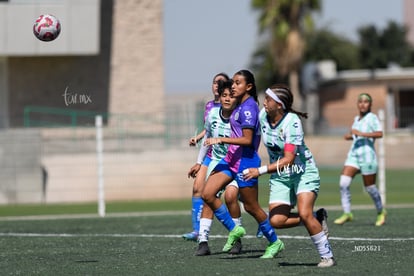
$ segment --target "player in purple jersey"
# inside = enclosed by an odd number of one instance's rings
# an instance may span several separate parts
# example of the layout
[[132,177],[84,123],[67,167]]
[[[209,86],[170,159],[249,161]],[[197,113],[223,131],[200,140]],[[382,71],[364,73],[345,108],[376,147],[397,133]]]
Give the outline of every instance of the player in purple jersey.
[[[195,178],[193,183],[192,198],[192,211],[191,209],[192,226],[193,230],[191,232],[183,234],[182,237],[186,240],[197,241],[198,238],[200,218],[203,206],[203,201],[201,198],[201,190],[204,184],[205,179],[207,174],[207,166],[202,166],[204,157],[198,159],[196,164],[189,169],[188,176]],[[221,79],[223,81],[227,81],[230,79],[228,75],[224,73],[219,73],[214,76],[212,84],[212,91],[214,96],[214,100],[209,101],[205,106],[204,121],[208,115],[210,110],[215,106],[219,106],[220,104],[218,90],[218,83]],[[189,143],[190,146],[194,146],[204,137],[205,133],[205,129],[204,129],[195,137],[190,138]]]
[[[212,91],[214,98],[214,99],[207,102],[205,106],[203,119],[205,120],[208,115],[209,111],[214,107],[216,107],[220,106],[220,103],[218,91],[218,84],[219,80],[226,81],[230,80],[229,76],[226,73],[222,72],[217,74],[216,74],[213,79],[212,86]],[[204,129],[194,137],[189,138],[189,144],[190,146],[194,146],[204,137],[205,133],[205,129]]]
[[238,182],[240,197],[246,211],[255,218],[258,223],[260,228],[268,240],[269,244],[261,258],[274,258],[284,247],[283,242],[277,238],[276,233],[270,224],[267,213],[262,209],[258,202],[258,179],[256,178],[246,181],[243,177],[243,170],[247,168],[260,166],[261,161],[257,151],[260,143],[259,110],[257,99],[257,94],[254,76],[249,70],[240,70],[234,74],[233,79],[232,92],[233,96],[239,100],[239,106],[233,111],[230,121],[232,131],[230,138],[206,138],[205,145],[211,145],[224,143],[230,145],[226,155],[213,170],[204,186],[202,197],[206,204],[210,206],[218,220],[230,231],[227,241],[223,248],[223,252],[229,252],[235,243],[246,233],[244,228],[235,224],[224,204],[218,199],[215,196],[217,192],[228,184],[234,179]]

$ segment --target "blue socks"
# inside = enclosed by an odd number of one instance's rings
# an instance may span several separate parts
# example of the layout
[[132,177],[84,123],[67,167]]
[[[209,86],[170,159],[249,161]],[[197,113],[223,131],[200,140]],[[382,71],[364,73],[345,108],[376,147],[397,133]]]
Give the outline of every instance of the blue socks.
[[234,229],[236,225],[233,220],[225,205],[223,203],[218,209],[214,211],[214,213],[218,220],[226,227],[228,231],[230,231]]
[[198,233],[200,228],[200,219],[203,207],[204,202],[201,197],[192,197],[192,222],[193,230]]
[[268,240],[271,243],[275,242],[277,240],[277,236],[276,233],[270,223],[269,219],[267,217],[266,220],[260,223],[259,226],[264,235]]

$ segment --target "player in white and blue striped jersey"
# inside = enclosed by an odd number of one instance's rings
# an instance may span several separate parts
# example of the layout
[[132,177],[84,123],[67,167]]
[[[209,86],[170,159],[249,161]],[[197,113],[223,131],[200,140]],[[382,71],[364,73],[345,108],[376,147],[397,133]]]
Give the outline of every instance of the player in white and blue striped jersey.
[[377,158],[374,145],[375,139],[382,138],[383,132],[381,124],[377,116],[371,112],[372,98],[368,93],[363,93],[359,95],[357,104],[359,111],[359,115],[355,117],[350,132],[344,136],[345,139],[353,141],[347,156],[340,178],[340,183],[341,202],[344,213],[333,222],[336,224],[343,224],[354,219],[351,210],[351,200],[350,187],[352,180],[359,171],[362,175],[365,189],[372,199],[375,205],[377,213],[376,226],[380,226],[385,223],[386,215],[386,211],[383,206],[380,194],[375,184],[378,167]]

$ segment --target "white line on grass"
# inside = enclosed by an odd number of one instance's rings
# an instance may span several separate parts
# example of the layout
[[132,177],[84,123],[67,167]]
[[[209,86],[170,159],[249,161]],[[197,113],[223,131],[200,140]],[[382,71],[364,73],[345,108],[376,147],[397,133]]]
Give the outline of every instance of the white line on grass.
[[[35,220],[47,220],[70,219],[79,219],[102,218],[96,213],[91,214],[67,214],[45,215],[19,216],[0,216],[0,221],[12,221]],[[155,211],[133,212],[121,212],[107,213],[105,217],[107,218],[122,217],[138,217],[157,216],[180,215],[190,215],[190,211],[185,211]],[[386,209],[403,208],[414,208],[414,204],[389,204]],[[372,205],[353,205],[353,210],[367,210],[371,209],[376,210]],[[340,206],[325,206],[324,208],[328,210],[342,210]],[[315,207],[315,211],[318,207]]]
[[[58,233],[17,233],[11,232],[9,233],[0,233],[0,237],[58,237],[56,238],[65,237],[103,237],[126,238],[183,238],[179,235],[143,234],[80,234]],[[330,240],[349,241],[403,241],[414,241],[414,237],[402,238],[368,238],[352,237],[348,238],[344,237],[329,237]],[[282,235],[277,236],[282,239],[294,239],[305,240],[310,239],[309,236],[300,236]],[[216,238],[227,238],[227,236],[221,235],[212,235],[209,237]],[[248,239],[257,238],[255,235],[247,235],[243,237]]]

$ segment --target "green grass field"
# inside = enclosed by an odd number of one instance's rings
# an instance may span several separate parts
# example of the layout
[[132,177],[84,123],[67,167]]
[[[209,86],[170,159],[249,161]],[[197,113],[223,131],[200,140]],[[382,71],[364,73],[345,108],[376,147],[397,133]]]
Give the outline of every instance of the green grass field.
[[[333,225],[332,220],[340,214],[338,185],[339,169],[322,169],[321,173],[322,185],[317,206],[328,206],[331,244],[338,263],[335,267],[323,269],[316,268],[319,257],[304,227],[277,230],[279,236],[285,243],[286,249],[274,260],[260,260],[268,241],[254,237],[258,224],[247,214],[243,214],[243,223],[248,233],[243,239],[243,254],[233,256],[220,252],[228,233],[218,221],[214,222],[210,240],[212,255],[204,257],[193,256],[198,244],[182,240],[181,234],[191,230],[190,199],[165,201],[111,202],[107,204],[107,216],[103,218],[98,217],[96,203],[55,205],[14,205],[0,206],[0,275],[273,275],[277,274],[292,275],[351,275],[412,275],[414,268],[414,257],[412,253],[414,246],[414,225],[412,171],[387,171],[387,202],[389,206],[387,223],[381,227],[373,226],[376,215],[372,201],[363,190],[360,176],[355,179],[352,188],[353,203],[365,207],[354,210],[354,221],[342,226]],[[261,180],[260,202],[266,207],[267,197],[266,179]]]
[[[198,257],[193,255],[196,249],[196,243],[182,240],[181,234],[189,230],[189,215],[180,213],[163,215],[159,213],[121,217],[111,216],[104,218],[81,218],[0,220],[0,245],[2,249],[0,255],[0,270],[2,275],[273,275],[277,274],[290,275],[316,274],[321,275],[411,275],[414,268],[414,260],[412,249],[414,245],[413,224],[413,213],[410,208],[390,209],[387,224],[382,227],[374,227],[375,213],[371,210],[354,210],[355,221],[339,227],[330,223],[331,244],[338,263],[336,267],[322,269],[315,267],[319,258],[304,228],[300,227],[278,231],[279,237],[285,242],[286,248],[278,257],[272,260],[259,259],[267,243],[266,239],[257,239],[254,235],[258,226],[248,214],[242,215],[248,235],[243,240],[243,250],[241,255],[233,256],[221,252],[227,233],[217,221],[214,222],[210,242],[212,256]],[[330,220],[341,213],[338,211],[330,211]]]

